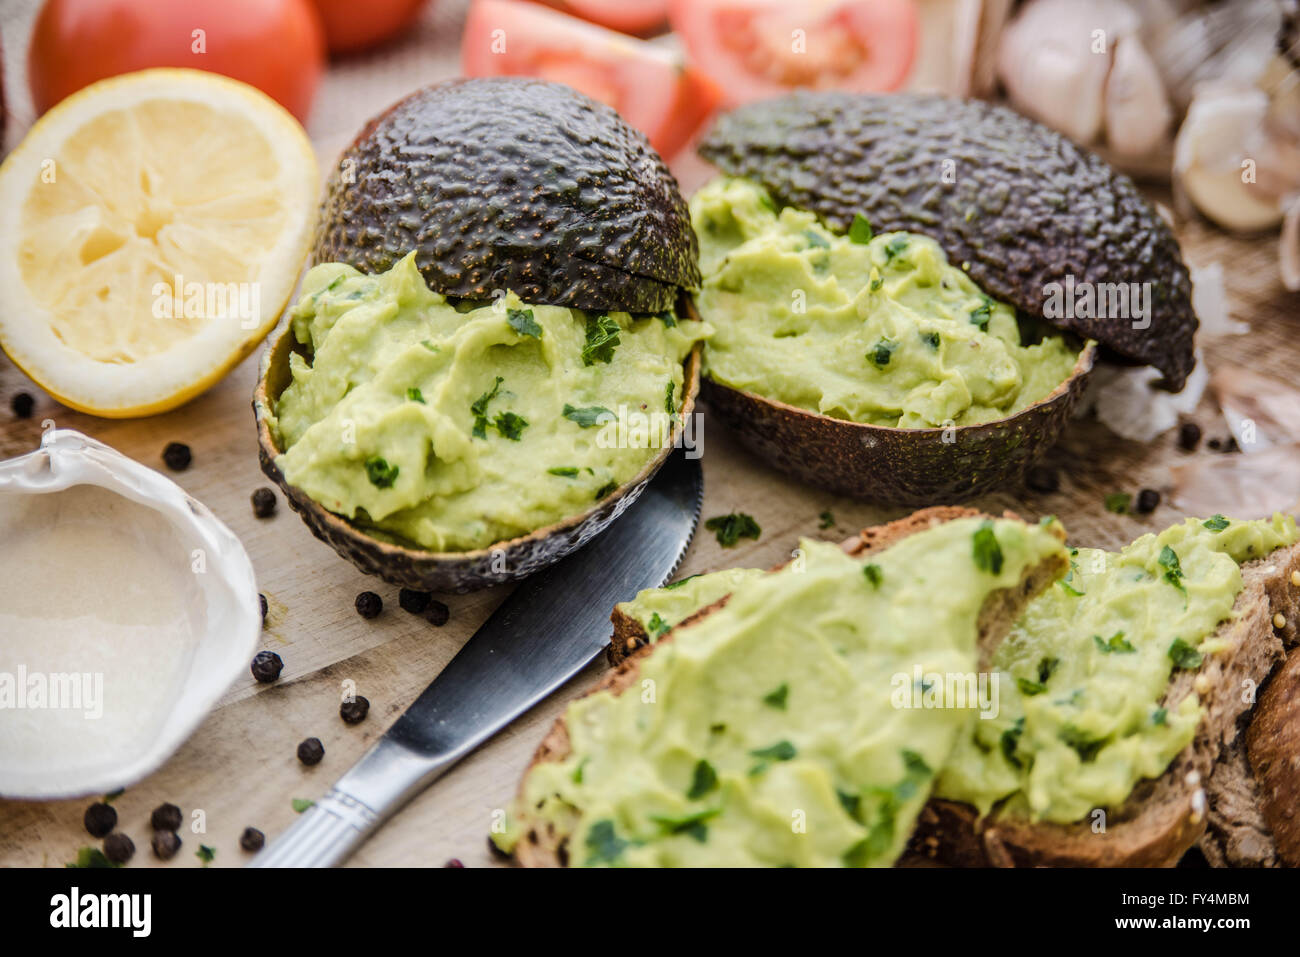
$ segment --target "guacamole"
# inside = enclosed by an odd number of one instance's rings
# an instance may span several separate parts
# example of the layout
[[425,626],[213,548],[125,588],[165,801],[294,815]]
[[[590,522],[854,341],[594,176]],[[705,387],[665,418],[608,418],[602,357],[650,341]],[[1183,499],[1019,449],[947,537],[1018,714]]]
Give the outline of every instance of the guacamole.
[[[1141,778],[1157,778],[1192,740],[1203,712],[1194,692],[1176,701],[1165,701],[1174,669],[1198,667],[1204,656],[1232,649],[1216,647],[1215,630],[1229,617],[1242,584],[1240,566],[1300,539],[1294,518],[1276,514],[1271,521],[1237,521],[1224,518],[1188,519],[1157,534],[1145,535],[1116,553],[1084,548],[1070,549],[1070,570],[1045,593],[1035,598],[995,652],[991,664],[998,678],[998,714],[973,719],[936,775],[935,795],[975,805],[984,814],[1006,797],[1009,812],[1061,823],[1081,820],[1094,808],[1121,805]],[[622,608],[645,626],[654,612],[663,615],[669,626],[722,597],[730,573],[745,582],[759,572],[740,569],[687,579],[680,590],[695,585],[693,608],[659,589],[642,592]],[[666,631],[646,629],[652,640]],[[692,627],[680,639],[692,641]]]
[[689,616],[731,593],[742,583],[768,573],[760,569],[737,568],[691,576],[663,587],[643,589],[632,600],[618,604],[616,609],[639,623],[651,640],[655,640]]
[[686,354],[710,331],[705,323],[678,320],[670,313],[647,317],[524,303],[510,293],[491,303],[455,303],[427,288],[410,254],[385,274],[367,276],[344,264],[321,264],[307,274],[291,318],[293,334],[307,353],[290,357],[291,381],[276,402],[270,424],[283,452],[275,461],[287,479],[329,510],[354,520],[381,538],[440,552],[483,548],[581,513],[636,476],[657,453],[679,417]]
[[1177,701],[1164,700],[1174,669],[1195,667],[1215,650],[1212,635],[1229,616],[1243,583],[1239,565],[1297,541],[1295,519],[1276,514],[1271,522],[1188,519],[1157,534],[1146,534],[1117,553],[1082,548],[1072,550],[1069,576],[1034,600],[995,653],[992,664],[1001,676],[1001,712],[992,720],[974,722],[941,771],[935,794],[972,804],[986,813],[996,801],[1014,794],[1009,810],[1060,823],[1082,820],[1093,808],[1122,804],[1140,779],[1158,777],[1193,737],[1203,711],[1194,692]]
[[1069,377],[1079,354],[1058,334],[1045,334],[1036,344],[1024,344],[1014,308],[990,298],[960,269],[951,266],[935,240],[903,231],[870,237],[870,226],[860,220],[846,237],[829,232],[812,214],[789,207],[779,210],[762,187],[742,179],[719,178],[704,186],[690,201],[692,222],[699,239],[703,285],[695,300],[700,315],[717,329],[705,350],[705,374],[715,382],[822,414],[861,423],[904,428],[963,426],[1004,418],[1046,398]]
[[620,695],[601,691],[574,702],[565,716],[572,751],[562,760],[533,766],[498,843],[508,850],[538,816],[568,836],[568,860],[575,865],[689,866],[888,865],[899,856],[935,778],[972,713],[972,708],[895,708],[890,691],[901,680],[910,690],[916,666],[927,672],[969,674],[976,668],[978,612],[992,590],[1016,587],[1025,569],[1053,556],[1065,560],[1059,529],[972,518],[945,523],[905,539],[863,564],[830,543],[803,542],[803,561],[776,572],[744,577],[723,608],[677,631],[675,639],[641,662],[636,684]]

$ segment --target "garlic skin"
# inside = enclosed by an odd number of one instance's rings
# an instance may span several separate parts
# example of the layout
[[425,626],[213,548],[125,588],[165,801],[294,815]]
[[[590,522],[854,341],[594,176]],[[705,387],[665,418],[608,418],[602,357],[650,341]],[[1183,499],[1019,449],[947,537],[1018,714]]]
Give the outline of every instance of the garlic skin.
[[1113,60],[1104,95],[1106,138],[1108,144],[1117,156],[1139,158],[1153,154],[1166,143],[1172,116],[1172,109],[1156,65],[1136,35],[1128,34],[1115,39]]
[[1279,265],[1282,281],[1286,289],[1293,292],[1300,291],[1300,197],[1291,203],[1285,218],[1279,244]]
[[1256,181],[1260,156],[1272,156],[1274,151],[1263,125],[1270,105],[1268,96],[1260,89],[1219,86],[1199,89],[1175,140],[1174,178],[1180,188],[1201,212],[1223,228],[1241,232],[1255,232],[1277,227],[1284,213],[1278,199]]

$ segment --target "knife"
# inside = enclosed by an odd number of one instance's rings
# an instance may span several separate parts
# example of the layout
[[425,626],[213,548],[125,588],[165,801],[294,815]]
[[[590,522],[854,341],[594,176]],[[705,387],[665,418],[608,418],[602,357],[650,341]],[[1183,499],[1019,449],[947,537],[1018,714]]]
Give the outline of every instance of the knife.
[[693,535],[700,511],[703,487],[700,462],[677,449],[638,497],[609,528],[569,557],[521,583],[396,722],[321,800],[304,812],[286,832],[250,861],[250,867],[329,867],[340,863],[389,817],[503,727],[566,683],[606,646],[610,633],[609,609],[642,589],[665,584],[678,566]]

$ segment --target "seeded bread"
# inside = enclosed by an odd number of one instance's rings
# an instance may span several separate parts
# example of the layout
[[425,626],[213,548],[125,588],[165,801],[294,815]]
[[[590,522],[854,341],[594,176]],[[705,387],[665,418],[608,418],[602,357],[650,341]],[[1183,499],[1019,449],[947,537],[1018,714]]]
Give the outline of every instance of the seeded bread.
[[[978,626],[978,640],[982,658],[990,654],[1032,597],[1066,572],[1065,560],[1057,558],[1046,560],[1027,570],[1017,588],[999,590],[989,595],[980,611]],[[723,598],[687,619],[654,644],[649,644],[640,625],[621,613],[614,615],[615,640],[624,649],[616,666],[592,690],[620,693],[636,682],[641,660],[666,642],[671,641],[676,630],[722,606],[727,601]],[[860,555],[880,549],[911,534],[950,520],[981,515],[976,510],[957,507],[936,507],[922,510],[892,523],[864,530],[860,535],[843,543],[844,550],[852,555]],[[519,864],[531,867],[567,866],[566,836],[556,832],[544,822],[536,821],[525,832],[513,851]],[[563,716],[554,724],[534,755],[532,764],[562,760],[570,751],[569,737]],[[632,652],[628,653],[628,642],[635,640]],[[1018,517],[1007,512],[1008,519]]]

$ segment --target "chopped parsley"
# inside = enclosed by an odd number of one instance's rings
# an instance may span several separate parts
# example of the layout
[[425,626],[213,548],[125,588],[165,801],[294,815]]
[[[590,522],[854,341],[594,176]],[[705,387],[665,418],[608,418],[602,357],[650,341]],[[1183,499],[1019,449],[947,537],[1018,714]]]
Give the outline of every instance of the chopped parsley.
[[718,783],[718,778],[715,768],[706,760],[700,759],[694,767],[691,785],[687,792],[687,798],[693,800],[701,798],[716,788]]
[[1156,562],[1164,569],[1163,579],[1175,587],[1186,596],[1186,590],[1182,581],[1183,575],[1177,554],[1170,546],[1166,545],[1162,549]]
[[472,432],[473,436],[479,438],[486,438],[486,430],[489,424],[486,414],[488,404],[498,395],[503,378],[497,375],[492,388],[483,394],[471,404],[471,412],[474,416],[475,420]]
[[906,250],[909,244],[908,239],[900,236],[893,239],[885,245],[886,261],[890,262],[897,256]]
[[1217,532],[1224,530],[1231,524],[1222,514],[1215,514],[1209,519],[1202,523],[1204,528]]
[[505,411],[498,414],[493,422],[499,434],[512,441],[519,441],[523,430],[529,424],[526,419],[510,411]]
[[1045,685],[1060,664],[1060,659],[1056,657],[1045,657],[1039,661],[1037,672],[1038,674],[1038,682]]
[[893,352],[897,347],[896,343],[888,339],[881,338],[867,355],[867,359],[878,368],[883,368],[889,364]]
[[565,477],[576,477],[579,473],[579,469],[575,467],[553,467],[548,469],[548,473],[553,475]]
[[980,569],[995,575],[1000,574],[1004,561],[1004,556],[995,535],[992,522],[986,519],[973,536],[973,555],[976,566]]
[[1016,683],[1019,690],[1024,696],[1033,696],[1044,693],[1047,690],[1044,684],[1023,678],[1016,678]]
[[1061,741],[1076,751],[1082,761],[1086,763],[1092,762],[1106,742],[1105,738],[1098,739],[1092,737],[1086,732],[1070,724],[1066,724],[1057,735]]
[[[1083,596],[1084,592],[1077,589],[1072,584],[1075,573],[1079,571],[1077,563],[1071,560],[1069,570],[1063,578],[1056,583],[1069,594],[1079,597]],[[1072,554],[1078,554],[1076,549]]]
[[658,612],[654,612],[646,625],[647,633],[652,640],[656,640],[668,631],[671,628]]
[[781,685],[763,697],[763,703],[779,710],[786,710],[789,692],[789,688],[788,683],[782,683]]
[[1152,714],[1152,724],[1159,726],[1163,726],[1167,725],[1167,709],[1163,707],[1158,707]]
[[810,248],[826,249],[830,249],[830,243],[814,230],[810,229],[804,231],[804,237],[808,240]]
[[618,482],[611,480],[599,489],[597,491],[595,495],[594,500],[598,501],[615,491],[618,487]]
[[667,833],[672,835],[683,834],[689,836],[700,843],[705,843],[707,839],[707,826],[705,822],[721,812],[721,808],[713,808],[686,815],[674,817],[658,816],[652,816],[651,820],[662,827]]
[[605,407],[593,406],[578,408],[566,403],[563,408],[562,413],[563,417],[578,424],[582,428],[590,428],[615,418],[614,413]]
[[677,324],[677,319],[674,313],[670,310],[666,310],[655,314],[664,324],[668,328],[674,328]]
[[874,563],[868,563],[863,566],[864,576],[873,587],[878,588],[882,582],[883,578],[883,572],[879,565]]
[[614,863],[630,842],[617,837],[612,820],[605,819],[594,823],[591,828],[586,839],[586,845],[590,853],[588,863]]
[[1093,640],[1098,649],[1104,654],[1119,653],[1135,653],[1136,649],[1124,636],[1124,631],[1118,631],[1108,639],[1104,639],[1097,635],[1093,635]]
[[100,848],[84,846],[78,850],[76,860],[65,865],[66,868],[92,869],[109,869],[122,866],[110,861]]
[[986,295],[982,304],[970,312],[969,317],[970,323],[977,326],[982,331],[987,331],[988,326],[991,316],[992,301]]
[[215,849],[206,845],[200,845],[194,854],[200,861],[205,868],[215,859],[216,853]]
[[1168,649],[1168,654],[1178,669],[1192,670],[1200,667],[1204,660],[1204,655],[1191,645],[1180,638],[1176,638]]
[[620,328],[616,320],[607,315],[589,316],[586,325],[586,340],[581,353],[583,364],[588,367],[598,361],[604,363],[611,362],[615,348],[619,345]]
[[675,384],[671,379],[666,383],[665,396],[665,411],[671,415],[676,413],[676,406],[674,401],[675,389]]
[[869,221],[862,213],[855,213],[854,217],[848,232],[849,239],[854,243],[863,244],[869,243],[873,237],[873,231]]
[[753,518],[745,513],[734,512],[724,516],[718,516],[708,519],[705,524],[707,530],[714,531],[718,542],[724,547],[731,547],[737,544],[740,538],[749,538],[757,540],[761,533],[761,528]]
[[1009,764],[1018,769],[1023,767],[1021,760],[1017,757],[1016,753],[1020,739],[1023,734],[1025,720],[1023,716],[1015,720],[1012,726],[1004,731],[1000,737],[1000,746],[1002,754]]
[[542,328],[535,320],[533,310],[529,309],[522,310],[514,309],[509,309],[507,313],[507,321],[511,328],[519,335],[540,339],[542,334]]
[[922,341],[928,345],[931,349],[938,350],[941,343],[941,336],[938,331],[922,332],[921,337]]
[[828,509],[821,512],[819,516],[819,529],[826,529],[834,526],[835,520],[832,512]]
[[669,590],[678,588],[690,581],[701,576],[699,573],[689,576],[663,586],[665,590]]
[[420,403],[426,404],[420,388],[411,387],[406,390],[406,396],[408,400]]
[[390,466],[384,458],[377,456],[372,456],[365,461],[364,466],[369,481],[378,488],[389,488],[394,484],[399,472],[399,467],[394,465]]
[[768,747],[749,751],[752,756],[760,759],[759,763],[750,769],[750,774],[759,774],[766,770],[769,762],[774,761],[781,762],[791,760],[795,757],[797,753],[794,745],[786,739]]
[[1104,501],[1104,506],[1107,511],[1117,514],[1123,514],[1128,513],[1132,497],[1130,493],[1124,492],[1106,494]]
[[314,801],[306,799],[294,798],[291,803],[293,810],[297,813],[301,813],[316,805]]

